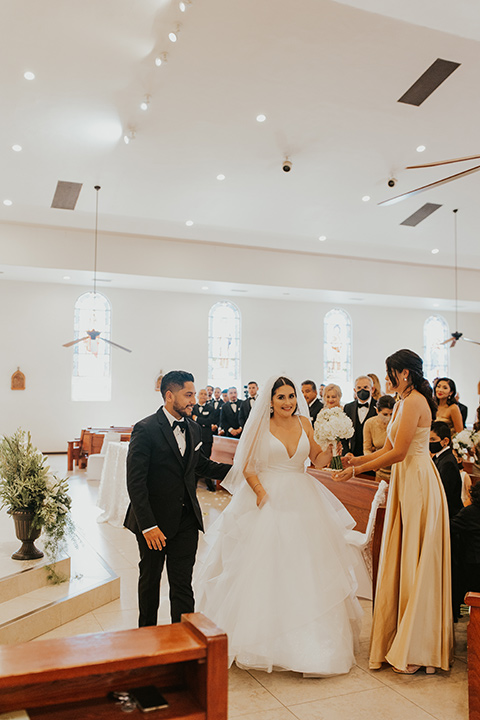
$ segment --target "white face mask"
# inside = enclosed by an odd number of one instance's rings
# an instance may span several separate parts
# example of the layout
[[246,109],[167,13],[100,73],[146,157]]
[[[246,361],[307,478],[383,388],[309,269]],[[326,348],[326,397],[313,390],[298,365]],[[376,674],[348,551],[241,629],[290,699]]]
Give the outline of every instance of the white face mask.
[[388,425],[389,422],[391,418],[391,416],[386,416],[382,414],[378,414],[378,417],[380,420],[384,425]]

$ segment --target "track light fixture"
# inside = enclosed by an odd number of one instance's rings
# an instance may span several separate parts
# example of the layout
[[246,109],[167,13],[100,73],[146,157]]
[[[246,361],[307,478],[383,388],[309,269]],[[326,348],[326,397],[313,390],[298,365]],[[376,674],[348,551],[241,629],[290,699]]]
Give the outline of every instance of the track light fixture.
[[192,4],[192,1],[190,0],[180,0],[179,4],[179,8],[181,12],[185,12],[188,6]]
[[148,94],[146,94],[143,100],[140,104],[140,108],[144,111],[147,111],[149,107],[150,103],[150,98],[152,97]]
[[177,23],[174,29],[174,31],[171,31],[168,36],[170,41],[174,43],[176,42],[178,38],[178,34],[180,33],[181,29],[181,23]]
[[159,67],[163,64],[168,62],[168,52],[160,52],[155,58],[155,64],[158,68]]
[[136,135],[134,128],[130,127],[129,127],[123,137],[124,141],[124,143],[128,145],[129,143],[135,139]]

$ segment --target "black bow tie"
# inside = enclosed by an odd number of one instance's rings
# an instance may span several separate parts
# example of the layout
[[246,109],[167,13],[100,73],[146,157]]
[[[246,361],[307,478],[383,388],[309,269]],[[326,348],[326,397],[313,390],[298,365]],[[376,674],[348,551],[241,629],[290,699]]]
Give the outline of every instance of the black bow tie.
[[358,406],[359,408],[364,407],[369,407],[369,403],[358,403]]
[[183,432],[185,432],[185,428],[186,426],[184,421],[182,419],[181,421],[175,420],[172,425],[172,430],[174,431],[177,427]]

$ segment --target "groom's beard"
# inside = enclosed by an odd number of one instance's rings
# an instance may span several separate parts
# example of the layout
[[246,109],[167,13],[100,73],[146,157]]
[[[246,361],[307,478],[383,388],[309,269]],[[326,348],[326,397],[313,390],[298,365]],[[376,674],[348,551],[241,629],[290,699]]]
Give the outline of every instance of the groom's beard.
[[192,415],[193,405],[181,406],[178,405],[174,403],[173,408],[176,413],[182,417],[189,417]]

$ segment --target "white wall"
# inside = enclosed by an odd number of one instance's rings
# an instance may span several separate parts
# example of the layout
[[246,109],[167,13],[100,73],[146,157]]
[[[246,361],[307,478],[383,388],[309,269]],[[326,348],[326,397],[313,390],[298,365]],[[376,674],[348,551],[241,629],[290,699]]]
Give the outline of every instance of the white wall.
[[[133,349],[132,355],[113,348],[112,370],[113,374],[111,402],[72,402],[71,394],[72,349],[63,348],[62,344],[73,338],[73,308],[76,298],[87,289],[56,284],[17,282],[0,280],[0,434],[9,434],[19,426],[31,430],[34,443],[45,452],[65,450],[67,440],[77,436],[83,426],[127,425],[156,410],[162,398],[153,388],[158,371],[179,368],[193,371],[199,388],[207,381],[207,310],[220,298],[216,296],[115,289],[105,291],[112,304],[112,339]],[[332,306],[318,303],[233,298],[242,312],[242,382],[255,378],[260,384],[273,373],[290,373],[297,382],[310,377],[321,383],[323,379],[323,316]],[[408,347],[421,354],[423,342],[423,323],[429,313],[423,310],[373,307],[344,306],[351,316],[353,325],[353,376],[372,371],[384,379],[384,357],[402,347]],[[477,383],[480,377],[480,347],[461,342],[451,353],[451,375],[457,382],[463,400],[469,407],[471,421],[477,404]],[[479,315],[466,314],[461,317],[461,329],[470,337],[480,337]],[[25,374],[27,388],[24,392],[10,390],[10,378],[18,365]],[[453,330],[453,317],[446,313],[446,318]]]

